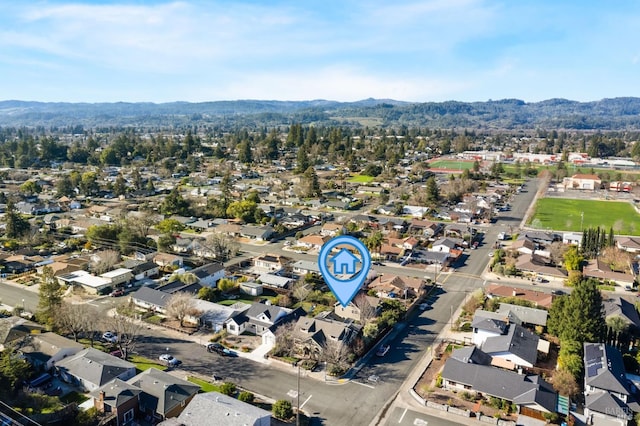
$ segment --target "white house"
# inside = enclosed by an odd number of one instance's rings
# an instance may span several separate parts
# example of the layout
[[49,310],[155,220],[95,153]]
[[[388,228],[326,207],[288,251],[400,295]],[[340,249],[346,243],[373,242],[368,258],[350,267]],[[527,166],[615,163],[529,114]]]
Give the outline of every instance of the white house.
[[225,274],[225,270],[223,265],[219,263],[210,263],[194,269],[191,272],[199,279],[199,283],[204,286],[212,287],[216,287],[217,283],[220,279],[224,278]]

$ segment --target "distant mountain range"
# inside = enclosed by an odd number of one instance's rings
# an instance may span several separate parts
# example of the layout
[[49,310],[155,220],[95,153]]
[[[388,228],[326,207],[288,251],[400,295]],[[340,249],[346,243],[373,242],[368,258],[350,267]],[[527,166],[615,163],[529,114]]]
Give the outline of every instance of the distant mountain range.
[[323,100],[299,101],[278,101],[246,100],[193,103],[185,102],[157,103],[49,103],[11,100],[0,102],[0,126],[55,127],[80,126],[84,128],[117,127],[160,128],[201,125],[218,126],[225,128],[240,126],[272,126],[296,123],[321,125],[411,127],[524,130],[529,129],[606,130],[640,130],[640,98],[625,97],[589,102],[579,102],[562,99],[552,99],[540,102],[530,103],[515,99],[481,102],[459,102],[455,101],[416,103],[382,99],[367,99],[355,102],[342,102]]

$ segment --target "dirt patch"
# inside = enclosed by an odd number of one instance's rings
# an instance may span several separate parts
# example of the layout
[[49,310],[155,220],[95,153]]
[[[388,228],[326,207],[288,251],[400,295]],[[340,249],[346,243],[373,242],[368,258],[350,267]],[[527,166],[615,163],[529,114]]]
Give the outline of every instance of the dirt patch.
[[232,349],[239,350],[245,352],[250,352],[257,348],[262,342],[261,337],[259,336],[244,335],[238,336],[232,335],[228,335],[220,342],[224,345]]

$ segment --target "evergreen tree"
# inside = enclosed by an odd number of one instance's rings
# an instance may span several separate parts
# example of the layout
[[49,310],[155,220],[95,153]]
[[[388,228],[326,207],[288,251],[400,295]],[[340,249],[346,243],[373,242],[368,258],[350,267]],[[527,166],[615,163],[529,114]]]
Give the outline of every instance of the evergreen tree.
[[440,199],[440,194],[437,182],[434,176],[430,176],[426,181],[426,203],[432,206],[436,206]]
[[564,296],[555,300],[549,312],[548,331],[558,337],[562,342],[569,341],[577,342],[581,345],[585,342],[601,342],[605,336],[606,328],[602,296],[597,286],[597,281],[592,279],[582,279],[575,287],[569,296]]
[[39,289],[38,317],[41,322],[53,326],[55,319],[55,311],[61,307],[63,295],[63,289],[54,275],[53,269],[49,266],[44,266],[42,273],[42,278]]
[[253,162],[251,144],[248,140],[244,140],[238,147],[238,161],[245,164],[249,164]]
[[18,238],[24,235],[30,229],[30,225],[28,221],[16,210],[14,205],[11,201],[7,205],[6,212],[4,217],[5,227],[5,233],[8,238]]
[[309,168],[310,164],[309,159],[307,153],[307,146],[301,146],[298,151],[297,156],[297,162],[296,166],[295,173],[303,173]]

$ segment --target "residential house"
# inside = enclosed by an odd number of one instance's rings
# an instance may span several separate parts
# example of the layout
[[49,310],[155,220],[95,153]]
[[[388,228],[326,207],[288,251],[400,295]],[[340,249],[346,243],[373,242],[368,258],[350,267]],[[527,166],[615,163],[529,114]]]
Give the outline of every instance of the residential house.
[[227,331],[231,334],[236,335],[240,335],[246,332],[249,332],[257,335],[261,335],[272,326],[283,320],[292,311],[291,309],[255,302],[247,310],[234,313],[225,323]]
[[129,259],[130,260],[125,260],[122,264],[122,268],[126,268],[131,270],[133,277],[134,281],[141,281],[147,278],[157,277],[160,272],[160,267],[155,263],[150,261],[146,261]]
[[602,281],[612,281],[621,285],[633,285],[636,279],[635,275],[626,271],[616,271],[612,270],[610,264],[607,263],[599,258],[589,260],[587,264],[583,269],[583,276],[586,278],[593,278]]
[[57,276],[58,281],[69,286],[76,286],[80,287],[90,294],[97,294],[102,291],[111,286],[111,281],[106,278],[95,276],[84,270],[79,270],[63,275]]
[[574,245],[579,247],[581,246],[583,234],[581,233],[566,232],[562,234],[562,243],[566,245]]
[[556,411],[557,394],[551,385],[544,380],[540,375],[523,374],[473,362],[464,362],[451,356],[446,362],[441,374],[444,388],[454,391],[466,391],[507,400],[517,405],[519,414],[544,421],[544,413],[552,413]]
[[39,324],[18,316],[9,316],[7,317],[0,317],[0,351],[3,351],[7,346],[21,342],[23,339],[32,334],[37,334],[44,331],[45,327]]
[[316,316],[312,318],[304,316],[299,318],[295,324],[292,335],[294,343],[298,348],[299,352],[303,352],[310,351],[314,353],[321,353],[327,344],[349,345],[358,334],[361,329],[351,322],[346,323]]
[[557,268],[549,264],[550,260],[535,253],[530,254],[524,253],[519,255],[514,266],[521,271],[544,276],[561,278],[565,278],[568,274],[566,270]]
[[183,267],[183,258],[182,256],[166,253],[157,253],[153,258],[153,262],[162,268],[171,268],[175,269]]
[[404,249],[400,247],[386,243],[385,243],[380,246],[377,254],[378,254],[377,258],[392,261],[396,261],[400,260],[403,255]]
[[501,302],[496,312],[506,317],[510,318],[510,321],[519,324],[527,326],[536,326],[545,327],[547,322],[548,312],[547,310],[540,309],[506,303]]
[[102,274],[99,276],[110,281],[111,288],[121,287],[131,282],[133,278],[133,270],[126,268],[119,268]]
[[517,324],[509,324],[506,334],[487,337],[481,348],[486,353],[492,356],[493,360],[497,358],[502,360],[501,365],[507,365],[512,368],[521,367],[533,367],[536,363],[537,359],[538,345],[541,338],[534,333]]
[[301,260],[297,260],[293,265],[293,272],[299,276],[303,276],[310,273],[318,275],[321,274],[319,266],[317,261]]
[[178,236],[175,241],[170,247],[173,252],[183,254],[188,254],[192,252],[192,247],[194,240],[190,238],[185,238]]
[[429,207],[417,206],[405,205],[402,210],[402,214],[405,215],[409,215],[415,218],[421,218],[425,216],[429,211],[430,209]]
[[140,406],[140,412],[151,416],[156,419],[161,420],[178,416],[200,390],[200,386],[154,368],[150,368],[142,372],[136,376],[128,380],[127,383],[136,387],[143,391],[139,394]]
[[613,296],[603,301],[605,313],[605,319],[616,316],[620,316],[631,330],[640,330],[640,317],[634,304],[619,296]]
[[634,412],[640,411],[635,395],[635,390],[626,376],[622,356],[618,350],[611,346],[599,343],[584,342],[584,387],[585,405],[584,414],[588,425],[615,425],[626,426],[631,420]]
[[259,241],[267,241],[271,239],[276,233],[274,229],[269,225],[261,226],[257,226],[245,225],[240,228],[240,236],[246,238]]
[[362,293],[352,300],[346,307],[337,301],[334,305],[334,312],[337,316],[346,320],[352,320],[360,322],[377,316],[379,312],[379,306],[381,299],[376,297],[366,295],[366,293]]
[[305,236],[304,236],[296,241],[296,245],[300,246],[305,247],[311,250],[320,250],[325,243],[330,240],[330,236],[323,236],[315,234],[310,234]]
[[135,291],[131,296],[132,302],[138,307],[155,312],[166,313],[166,304],[171,296],[171,294],[150,287],[144,286]]
[[189,403],[182,413],[178,417],[168,419],[158,424],[158,426],[206,426],[210,425],[223,426],[271,426],[271,413],[263,409],[241,401],[235,398],[214,391],[210,392],[197,394]]
[[132,363],[93,348],[87,348],[56,363],[56,370],[64,381],[87,392],[93,391],[106,384],[116,378],[125,381],[136,375],[136,366]]
[[140,402],[139,396],[143,390],[122,380],[118,379],[114,380],[91,392],[89,396],[93,397],[94,406],[99,412],[114,416],[116,426],[122,426],[132,424],[133,420],[138,417]]
[[557,234],[549,232],[539,231],[526,231],[520,236],[531,240],[537,244],[542,246],[546,246],[556,241],[561,241],[561,236]]
[[443,224],[439,222],[435,222],[424,220],[419,220],[414,218],[409,225],[408,229],[410,234],[415,235],[419,235],[431,238],[441,234],[444,228]]
[[499,297],[499,298],[514,297],[528,301],[537,306],[544,308],[550,308],[553,300],[553,295],[543,292],[537,291],[516,287],[502,285],[491,283],[487,287],[485,292],[488,298],[492,298]]
[[283,256],[271,254],[264,254],[257,257],[253,258],[253,265],[255,269],[264,272],[277,272],[282,270],[285,266],[289,264],[290,259]]
[[226,306],[211,302],[195,298],[193,299],[196,316],[192,316],[190,315],[185,318],[185,321],[200,325],[217,332],[223,329],[227,320],[237,313],[246,311],[251,305],[239,302],[231,306]]
[[254,296],[260,296],[264,290],[264,286],[260,283],[252,281],[239,282],[239,287],[240,291],[247,295]]
[[47,371],[54,367],[56,363],[83,350],[84,346],[79,343],[56,334],[52,332],[46,332],[39,334],[31,334],[25,340],[24,344],[20,347],[20,351],[33,366]]
[[209,263],[194,269],[191,271],[198,279],[200,284],[204,286],[211,287],[216,287],[217,283],[220,279],[224,278],[226,272],[223,264],[219,263]]
[[323,236],[335,237],[335,236],[344,234],[345,233],[345,229],[343,225],[342,224],[334,223],[326,223],[324,224],[323,224],[320,231],[320,235]]
[[533,254],[537,247],[534,241],[525,237],[521,237],[514,241],[509,248],[509,250],[518,252],[522,254]]
[[640,238],[634,237],[620,237],[616,239],[616,246],[620,249],[632,253],[640,253]]
[[371,281],[368,285],[368,289],[376,291],[376,295],[381,298],[412,298],[420,295],[424,289],[425,281],[421,278],[394,275],[390,274],[381,274]]
[[427,250],[435,252],[452,253],[456,249],[462,246],[462,241],[458,239],[445,238],[441,238],[433,242],[432,246]]
[[259,276],[258,280],[263,286],[270,287],[276,289],[287,289],[295,280],[292,278],[273,274],[265,273]]

